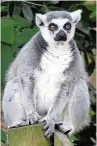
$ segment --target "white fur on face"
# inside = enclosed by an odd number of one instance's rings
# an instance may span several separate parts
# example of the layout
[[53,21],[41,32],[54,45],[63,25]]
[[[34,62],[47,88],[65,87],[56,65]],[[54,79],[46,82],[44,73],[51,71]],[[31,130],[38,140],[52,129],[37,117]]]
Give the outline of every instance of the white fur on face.
[[[64,41],[64,45],[65,44],[71,40],[74,36],[75,28],[75,24],[74,23],[72,24],[71,22],[72,26],[71,29],[69,33],[68,34],[66,30],[64,30],[65,29],[63,27],[65,23],[66,23],[71,20],[67,19],[59,18],[61,19],[52,19],[52,21],[48,24],[45,22],[45,25],[40,27],[40,30],[43,37],[47,43],[51,46],[53,44],[55,47],[56,43],[58,46],[58,42],[55,41],[54,39],[57,33],[61,30],[63,30],[67,35],[67,41]],[[53,32],[51,32],[48,28],[48,26],[50,23],[54,23],[58,25],[58,30],[57,30]]]
[[63,29],[64,24],[69,21],[68,19],[64,19],[60,18],[61,19],[51,19],[53,20],[49,23],[54,23],[58,25],[59,29]]

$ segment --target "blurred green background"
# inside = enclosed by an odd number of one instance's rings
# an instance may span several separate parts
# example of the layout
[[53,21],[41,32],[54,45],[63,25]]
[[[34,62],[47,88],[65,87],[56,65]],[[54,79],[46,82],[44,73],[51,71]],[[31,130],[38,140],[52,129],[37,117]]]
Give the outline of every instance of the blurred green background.
[[[97,32],[96,23],[96,1],[24,1],[26,2],[18,1],[11,1],[3,2],[2,0],[1,5],[1,83],[2,93],[4,88],[5,82],[5,74],[10,64],[14,59],[16,56],[18,52],[22,47],[35,33],[39,31],[35,24],[35,14],[38,13],[45,13],[49,11],[58,10],[66,10],[71,12],[78,9],[82,9],[83,10],[82,17],[81,21],[78,23],[76,31],[75,38],[76,41],[81,54],[84,60],[86,72],[87,70],[89,77],[89,87],[91,103],[90,114],[91,118],[91,122],[90,126],[75,136],[72,137],[71,140],[74,144],[74,145],[81,146],[93,146],[95,145],[96,137],[95,135],[96,131],[95,125],[96,121],[96,73],[95,65],[96,51],[96,30]],[[3,130],[1,139],[3,143],[6,143],[6,137],[5,133],[7,133],[7,132]]]

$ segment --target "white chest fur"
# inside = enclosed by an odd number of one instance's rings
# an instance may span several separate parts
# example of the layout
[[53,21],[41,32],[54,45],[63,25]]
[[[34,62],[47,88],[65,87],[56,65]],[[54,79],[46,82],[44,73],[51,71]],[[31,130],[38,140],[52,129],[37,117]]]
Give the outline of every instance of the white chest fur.
[[39,114],[45,114],[48,110],[50,106],[54,100],[58,92],[59,92],[61,83],[65,80],[66,77],[63,73],[65,69],[69,67],[69,65],[72,60],[72,55],[70,49],[61,47],[59,48],[48,48],[49,52],[45,52],[41,58],[40,65],[42,71],[38,71],[37,69],[35,73],[36,77],[36,90],[37,98],[36,100],[37,104],[36,104]]

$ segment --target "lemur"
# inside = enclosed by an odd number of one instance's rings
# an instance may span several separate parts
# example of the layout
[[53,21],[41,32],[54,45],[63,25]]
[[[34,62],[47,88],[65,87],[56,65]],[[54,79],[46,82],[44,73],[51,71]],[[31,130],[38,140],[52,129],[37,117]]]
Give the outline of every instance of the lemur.
[[49,138],[54,132],[55,124],[59,124],[59,130],[64,133],[68,131],[69,136],[70,135],[78,132],[88,125],[90,120],[89,113],[90,102],[88,89],[87,82],[88,81],[86,72],[85,71],[83,62],[80,53],[74,40],[73,39],[75,33],[75,29],[77,24],[80,20],[82,11],[81,10],[77,10],[73,12],[61,11],[52,11],[45,14],[36,14],[36,25],[39,27],[40,31],[31,38],[29,42],[25,45],[23,47],[18,54],[16,58],[10,66],[7,72],[6,77],[6,84],[3,97],[2,104],[3,109],[4,113],[4,117],[8,127],[16,127],[30,124],[34,124],[37,122],[41,122],[45,121],[47,123],[44,127],[45,132],[45,136]]

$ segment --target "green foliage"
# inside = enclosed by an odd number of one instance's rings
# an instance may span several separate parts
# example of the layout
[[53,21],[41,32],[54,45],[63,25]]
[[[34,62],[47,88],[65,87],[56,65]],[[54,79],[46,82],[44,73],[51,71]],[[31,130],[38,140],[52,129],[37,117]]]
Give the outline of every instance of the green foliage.
[[4,143],[6,143],[7,139],[7,137],[3,130],[0,130],[1,136],[1,141]]
[[1,34],[2,38],[1,36],[1,41],[12,45],[14,41],[14,32],[13,21],[11,19],[7,18],[2,18],[1,25]]
[[15,27],[19,29],[23,27],[29,27],[30,24],[29,23],[27,20],[18,15],[14,15],[12,18],[13,22]]
[[[9,11],[6,16],[4,15],[1,20],[2,20],[1,23],[1,41],[2,41],[1,46],[1,50],[2,56],[1,60],[2,70],[1,76],[2,84],[2,90],[4,86],[5,74],[10,64],[13,60],[14,58],[14,54],[16,54],[19,49],[19,47],[24,45],[37,31],[39,31],[37,27],[35,25],[32,29],[31,26],[31,22],[33,17],[33,13],[30,12],[32,12],[30,6],[25,4],[26,3],[22,3],[22,9],[24,13],[24,16],[28,19],[26,19],[20,15],[16,15],[19,13],[16,13],[17,7],[17,6],[19,6],[12,2],[12,4],[10,1],[9,5],[9,9],[8,8],[7,10],[7,6],[3,6],[1,7],[1,11],[2,13],[9,10]],[[10,10],[13,6],[14,8],[11,10]],[[16,14],[12,14],[12,12],[14,13]],[[9,17],[9,15],[11,16],[13,17]]]
[[33,14],[31,9],[29,5],[24,3],[22,3],[22,10],[25,18],[31,23],[33,19]]
[[2,11],[6,10],[6,6],[2,6],[0,9]]
[[78,136],[73,135],[69,138],[70,140],[70,141],[74,143],[75,141],[79,141],[80,137]]
[[89,1],[91,2],[88,1],[83,4],[89,9],[87,10],[90,10],[91,11],[90,18],[95,21],[96,17],[96,1]]
[[34,27],[33,29],[29,28],[26,28],[21,31],[22,32],[16,31],[15,34],[15,38],[14,45],[17,47],[22,45],[26,43],[38,30],[38,28]]
[[13,60],[12,46],[10,45],[8,45],[4,43],[2,43],[1,46],[1,55],[2,53],[1,60],[1,66],[2,68],[1,77],[2,89],[4,86],[4,82],[5,74],[9,66],[9,65]]

